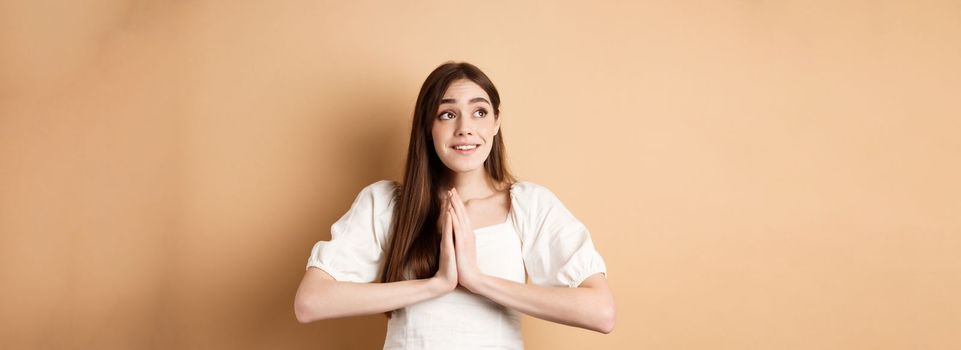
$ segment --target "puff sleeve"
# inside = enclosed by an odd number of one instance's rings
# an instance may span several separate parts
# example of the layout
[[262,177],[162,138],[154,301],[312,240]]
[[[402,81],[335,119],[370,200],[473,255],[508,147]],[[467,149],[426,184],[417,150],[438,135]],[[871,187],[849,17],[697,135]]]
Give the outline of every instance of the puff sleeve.
[[536,285],[556,287],[577,287],[588,277],[597,273],[607,273],[604,260],[594,247],[589,230],[561,202],[552,192],[545,187],[528,182],[521,181],[515,184],[512,191],[516,201],[513,204],[517,222],[522,222],[519,228],[521,237],[523,258],[529,281]]
[[331,239],[327,241],[318,241],[312,248],[306,268],[315,267],[323,270],[336,280],[355,282],[374,282],[378,278],[387,241],[387,236],[393,209],[393,193],[396,187],[394,182],[383,180],[367,186],[358,195],[347,212],[331,226]]

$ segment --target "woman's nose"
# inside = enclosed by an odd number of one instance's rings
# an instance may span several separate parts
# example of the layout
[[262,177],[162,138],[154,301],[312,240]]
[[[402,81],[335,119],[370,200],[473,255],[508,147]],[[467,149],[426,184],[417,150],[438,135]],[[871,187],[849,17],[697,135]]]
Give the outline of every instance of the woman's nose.
[[456,131],[457,136],[474,135],[474,127],[472,122],[467,118],[459,118],[457,126],[457,133]]

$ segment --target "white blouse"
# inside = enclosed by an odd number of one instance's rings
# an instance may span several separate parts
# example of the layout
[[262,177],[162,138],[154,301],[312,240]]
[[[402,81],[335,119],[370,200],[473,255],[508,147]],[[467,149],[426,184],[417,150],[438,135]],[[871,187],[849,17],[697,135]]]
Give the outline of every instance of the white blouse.
[[[606,273],[605,263],[594,247],[588,230],[547,188],[527,181],[518,181],[510,187],[511,207],[507,220],[502,223],[475,229],[478,267],[486,274],[522,283],[526,280],[535,285],[554,287],[577,287],[585,279],[596,273]],[[388,326],[384,349],[523,349],[519,313],[459,287],[453,292],[393,311]],[[320,268],[337,280],[368,283],[378,281],[388,241],[394,202],[393,193],[397,188],[396,182],[382,180],[365,187],[354,201],[349,211],[331,226],[332,236],[330,240],[315,243],[306,266]]]

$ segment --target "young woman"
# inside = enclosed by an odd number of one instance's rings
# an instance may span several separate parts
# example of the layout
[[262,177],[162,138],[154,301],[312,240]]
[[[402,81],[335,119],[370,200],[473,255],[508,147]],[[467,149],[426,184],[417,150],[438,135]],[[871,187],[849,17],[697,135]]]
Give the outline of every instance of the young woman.
[[588,229],[546,188],[527,181],[516,181],[508,171],[499,111],[500,97],[490,79],[476,67],[467,63],[445,63],[434,70],[425,80],[416,102],[403,184],[382,180],[363,188],[347,213],[332,226],[332,240],[316,242],[309,257],[306,271],[295,298],[295,315],[300,322],[356,315],[387,313],[389,318],[385,349],[460,349],[481,348],[522,349],[519,312],[546,320],[605,333],[613,331],[615,315],[614,302],[607,283],[605,263],[594,247]]

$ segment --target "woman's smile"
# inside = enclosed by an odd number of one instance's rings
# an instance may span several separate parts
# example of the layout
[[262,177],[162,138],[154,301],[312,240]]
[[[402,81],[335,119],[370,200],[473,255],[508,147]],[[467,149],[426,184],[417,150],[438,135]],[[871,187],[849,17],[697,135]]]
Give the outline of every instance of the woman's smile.
[[463,145],[456,145],[451,147],[454,151],[460,154],[468,155],[473,153],[481,146],[478,144],[465,144]]

